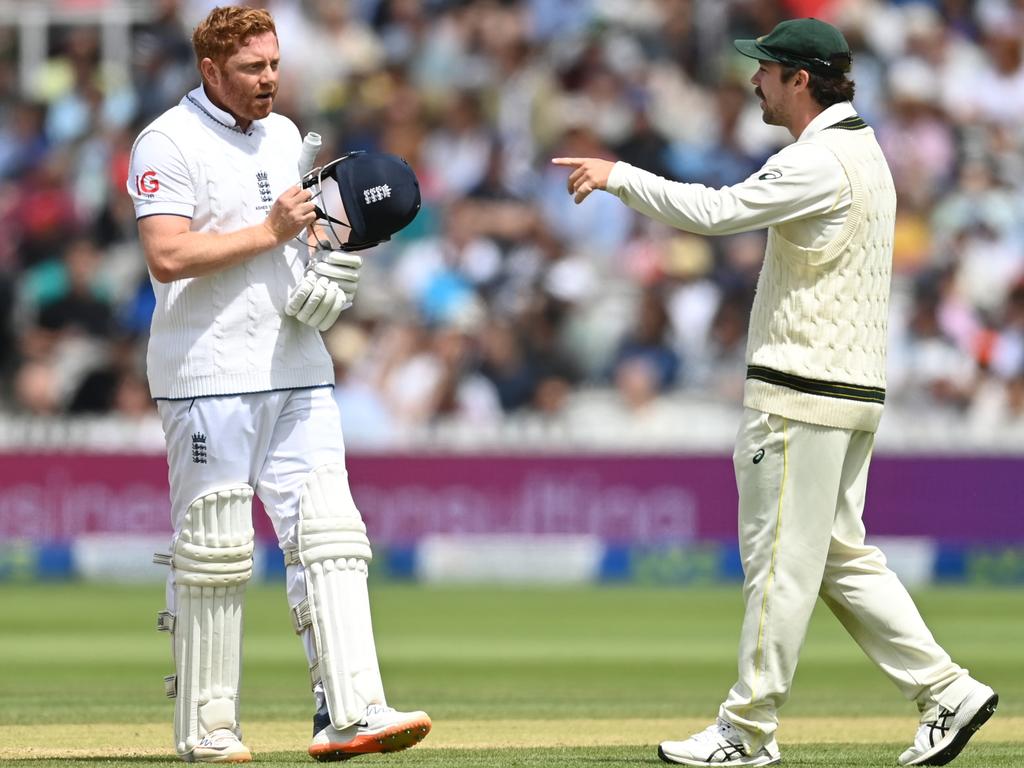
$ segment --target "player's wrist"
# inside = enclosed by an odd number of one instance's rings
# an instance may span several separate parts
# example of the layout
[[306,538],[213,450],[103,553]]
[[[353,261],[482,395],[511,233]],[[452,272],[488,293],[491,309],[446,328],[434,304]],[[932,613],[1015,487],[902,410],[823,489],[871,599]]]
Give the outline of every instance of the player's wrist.
[[261,233],[262,237],[265,242],[265,246],[262,250],[278,246],[290,239],[287,232],[283,233],[275,229],[269,218],[261,223],[260,227],[262,231]]
[[604,189],[610,194],[618,196],[624,182],[624,177],[627,172],[627,164],[617,161],[612,164],[609,170]]

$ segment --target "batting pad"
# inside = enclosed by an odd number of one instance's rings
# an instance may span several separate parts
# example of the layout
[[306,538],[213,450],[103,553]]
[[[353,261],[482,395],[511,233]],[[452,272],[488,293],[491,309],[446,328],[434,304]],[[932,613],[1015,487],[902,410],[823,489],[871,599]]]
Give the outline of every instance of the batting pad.
[[321,680],[333,726],[340,729],[360,720],[370,703],[385,704],[373,635],[367,586],[367,563],[372,557],[363,522],[350,493],[343,464],[338,463],[320,466],[311,473],[301,497],[297,556],[304,569],[307,595],[292,611],[296,630],[301,633],[311,626],[317,660],[310,671],[313,685]]
[[252,488],[243,484],[197,498],[189,507],[169,561],[173,572],[176,614],[160,613],[158,629],[171,631],[176,675],[165,679],[168,696],[175,697],[174,732],[176,751],[188,761],[198,742],[211,731],[221,728],[231,729],[240,737],[237,710],[242,634],[242,613],[245,586],[252,574],[254,539],[251,515]]

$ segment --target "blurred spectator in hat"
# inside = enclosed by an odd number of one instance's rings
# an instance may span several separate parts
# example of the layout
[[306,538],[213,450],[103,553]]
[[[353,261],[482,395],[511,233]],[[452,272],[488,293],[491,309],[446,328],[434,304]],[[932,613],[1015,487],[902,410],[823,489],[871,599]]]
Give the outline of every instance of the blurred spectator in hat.
[[994,434],[1024,435],[1024,368],[1007,379],[996,377],[986,377],[978,388],[971,403],[966,424],[980,442],[991,444]]
[[61,407],[57,383],[57,376],[51,365],[46,360],[28,360],[18,367],[13,379],[13,396],[14,406],[23,414],[37,416],[50,416],[58,414]]
[[429,425],[441,417],[465,424],[494,423],[501,416],[501,404],[493,385],[479,373],[478,352],[476,345],[476,335],[485,319],[485,311],[479,303],[469,301],[445,323],[428,328],[405,323],[384,329],[384,335],[376,342],[380,347],[373,376],[374,386],[383,396],[398,425],[406,429]]
[[1004,380],[1010,380],[1024,372],[1024,272],[1011,288],[1006,300],[1002,315],[999,319],[986,362],[988,367],[995,375]]
[[449,205],[444,214],[443,232],[438,237],[422,239],[404,248],[399,257],[392,276],[393,282],[403,296],[421,311],[424,318],[430,323],[443,323],[466,303],[474,298],[478,290],[498,279],[502,259],[501,252],[494,240],[479,233],[473,203],[460,199]]
[[586,251],[576,249],[562,253],[550,262],[541,282],[549,308],[558,314],[559,321],[554,330],[557,336],[557,346],[564,357],[585,381],[608,380],[610,362],[614,355],[620,339],[630,326],[635,314],[637,287],[591,257]]
[[623,361],[616,369],[612,390],[585,389],[572,393],[560,419],[581,444],[590,447],[606,447],[620,450],[636,446],[655,448],[674,439],[672,435],[686,422],[686,414],[679,404],[665,394],[660,384],[662,375],[654,361],[644,357],[635,357]]
[[[354,11],[352,0],[309,0],[302,5],[306,15],[291,13],[282,18],[275,9],[275,20],[291,19],[291,24],[297,27],[291,34],[297,44],[289,45],[284,36],[289,34],[289,23],[282,32],[282,49],[297,51],[296,60],[291,62],[282,74],[299,88],[282,88],[282,92],[293,91],[300,114],[331,112],[344,105],[349,94],[358,80],[379,70],[385,60],[385,50],[379,37]],[[311,72],[317,73],[314,79],[305,75]]]
[[102,256],[91,237],[82,235],[75,238],[67,246],[63,259],[66,287],[61,296],[47,301],[40,306],[38,317],[38,327],[54,333],[72,333],[90,335],[101,339],[109,336],[113,330],[113,313],[105,287],[98,279]]
[[903,273],[923,269],[933,255],[934,247],[928,213],[938,196],[948,189],[953,180],[956,156],[955,137],[951,127],[941,111],[937,77],[921,58],[900,58],[890,67],[887,85],[889,96],[886,115],[875,129],[891,170],[900,204],[897,210],[893,250],[894,272]]
[[762,232],[755,231],[736,234],[717,239],[711,244],[716,253],[715,266],[715,278],[725,291],[737,289],[754,289],[763,260],[766,235]]
[[72,156],[66,152],[53,152],[46,157],[44,162],[25,175],[12,190],[9,213],[20,265],[23,269],[32,267],[45,261],[59,259],[64,243],[65,234],[80,227],[79,216],[67,183]]
[[662,293],[658,288],[649,288],[641,294],[633,325],[620,341],[611,365],[611,379],[616,381],[620,368],[636,358],[643,358],[655,373],[655,383],[658,391],[665,392],[674,385],[681,373],[682,362],[671,341],[671,326]]
[[601,0],[525,0],[531,22],[530,31],[533,38],[540,42],[557,44],[567,39],[572,39],[581,35],[593,17],[595,7]]
[[100,61],[98,29],[91,27],[78,26],[69,28],[64,39],[61,54],[49,60],[37,76],[36,95],[48,103],[45,129],[49,140],[56,144],[66,144],[82,138],[89,132],[128,124],[136,114],[137,102],[134,90],[113,71],[103,71]]
[[30,171],[41,163],[49,149],[49,143],[43,129],[45,118],[45,107],[38,103],[23,99],[17,101],[4,110],[5,114],[0,120],[0,179],[15,179]]
[[[537,199],[549,228],[558,238],[591,255],[595,260],[604,263],[614,260],[632,230],[632,213],[611,195],[594,195],[579,206],[575,205],[571,196],[565,194],[565,174],[552,166],[543,169]],[[586,117],[578,112],[565,115],[566,129],[553,154],[558,156],[615,158],[607,146],[585,122]]]
[[937,319],[942,334],[953,342],[962,352],[983,363],[986,356],[984,348],[987,344],[986,321],[976,306],[966,297],[958,280],[958,265],[955,259],[947,254],[941,257],[941,262],[919,275],[918,279],[927,281],[932,285],[938,298]]
[[535,162],[541,149],[554,141],[555,136],[560,129],[561,119],[558,113],[557,83],[542,54],[527,37],[529,31],[522,28],[517,36],[501,39],[494,52],[496,70],[495,77],[502,86],[496,92],[492,89],[494,127],[502,154],[503,183],[520,195],[526,196],[535,185],[537,174]]
[[458,91],[450,94],[440,108],[440,118],[438,126],[426,137],[422,150],[422,161],[426,172],[439,181],[435,191],[441,201],[448,201],[465,195],[482,183],[487,173],[495,146],[495,137],[483,114],[480,94],[468,91]]
[[984,3],[979,8],[986,62],[975,79],[967,97],[968,113],[983,123],[1020,125],[1024,118],[1024,18],[1019,10],[1008,3]]
[[939,85],[935,74],[927,63],[917,58],[902,58],[891,65],[888,76],[889,105],[887,118],[877,126],[876,133],[893,175],[896,191],[901,204],[910,206],[916,211],[924,210],[932,203],[936,195],[952,182],[956,157],[955,138],[948,120],[944,119],[939,100]]
[[502,412],[500,398],[495,386],[479,371],[478,333],[486,319],[484,308],[479,304],[467,303],[448,323],[436,329],[433,335],[431,353],[428,364],[423,367],[426,397],[423,403],[427,415],[432,420],[442,417],[453,422],[476,426],[498,423]]
[[760,167],[765,158],[752,155],[744,148],[739,130],[744,109],[749,99],[749,88],[734,81],[727,81],[715,91],[715,122],[706,137],[707,141],[699,144],[674,143],[669,159],[672,174],[668,177],[719,188],[743,180]]
[[887,379],[895,401],[911,410],[961,412],[969,401],[976,378],[976,365],[971,356],[963,351],[943,332],[940,320],[941,293],[935,276],[929,274],[917,282],[910,307],[907,327],[894,329],[896,338],[891,342]]
[[189,31],[183,20],[180,0],[156,0],[152,18],[134,30],[132,59],[134,89],[138,99],[138,119],[143,125],[147,124],[192,87],[199,79]]
[[522,330],[523,343],[537,370],[537,384],[531,405],[537,411],[551,415],[558,413],[564,408],[573,389],[581,382],[583,375],[574,355],[570,354],[566,342],[565,327],[566,321],[571,312],[572,304],[546,291],[532,294],[528,303],[516,318],[516,326]]
[[615,147],[615,153],[620,160],[639,167],[643,167],[660,176],[673,179],[678,178],[673,171],[671,163],[672,148],[669,142],[652,124],[645,108],[639,105],[634,108],[632,128],[626,138]]
[[[101,255],[92,239],[86,235],[78,235],[67,245],[62,261],[45,270],[36,271],[40,278],[35,296],[22,295],[26,306],[37,306],[34,322],[21,333],[19,346],[23,361],[18,378],[20,382],[40,381],[49,375],[54,381],[42,389],[54,409],[66,409],[73,405],[79,388],[93,373],[110,365],[112,345],[110,340],[114,331],[113,310],[103,284],[98,278]],[[108,399],[100,406],[90,406],[89,410],[106,410],[110,404]],[[32,400],[31,408],[41,407],[40,401]],[[135,349],[131,342],[127,342],[129,349]],[[24,392],[19,398],[26,400]]]
[[744,387],[746,362],[746,335],[753,298],[749,291],[737,289],[724,294],[716,307],[707,334],[702,356],[693,363],[697,370],[693,377],[693,384],[704,394],[709,394],[730,402],[741,402]]
[[711,326],[722,299],[722,291],[712,278],[714,258],[710,242],[705,239],[673,229],[672,236],[664,243],[662,268],[665,278],[666,308],[672,325],[674,345],[686,363],[684,383],[705,386],[697,370],[706,364],[709,351]]
[[66,410],[71,415],[114,413],[123,417],[138,419],[156,412],[144,373],[144,361],[138,353],[137,338],[125,335],[116,338],[108,345],[102,360],[88,371],[68,398]]
[[694,0],[660,0],[660,20],[647,36],[645,47],[652,59],[665,59],[684,72],[689,79],[699,81],[706,70],[706,41],[702,41],[696,18],[698,11]]
[[353,447],[380,448],[393,446],[398,438],[395,421],[378,389],[358,371],[360,361],[366,358],[369,339],[365,330],[357,324],[336,324],[325,337],[325,343],[334,363],[335,375],[334,397],[341,411],[342,427],[346,444]]
[[931,225],[938,247],[948,249],[959,268],[958,279],[965,296],[983,310],[994,311],[1005,297],[1008,289],[1024,265],[1024,230],[1020,225],[1018,196],[995,176],[992,160],[986,156],[966,158],[961,165],[955,188],[938,201],[931,214]]
[[485,326],[480,336],[480,371],[494,386],[503,410],[508,414],[532,403],[539,384],[540,374],[532,359],[528,356],[526,348],[515,327],[506,320],[491,319]]

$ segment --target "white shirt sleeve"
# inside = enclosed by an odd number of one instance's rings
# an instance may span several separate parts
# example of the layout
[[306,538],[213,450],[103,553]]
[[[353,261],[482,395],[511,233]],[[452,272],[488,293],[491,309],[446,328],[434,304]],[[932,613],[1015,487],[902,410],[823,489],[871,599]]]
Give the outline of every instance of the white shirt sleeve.
[[784,148],[770,158],[763,167],[741,183],[716,190],[699,184],[673,182],[623,162],[613,165],[606,189],[636,211],[676,228],[702,235],[723,235],[754,230],[816,216],[844,213],[841,209],[849,206],[852,198],[845,171],[833,153],[825,147],[809,142],[797,142]]
[[186,162],[179,148],[166,134],[156,131],[149,131],[139,138],[132,151],[127,189],[134,202],[137,219],[153,215],[167,214],[192,218],[196,204],[195,188]]

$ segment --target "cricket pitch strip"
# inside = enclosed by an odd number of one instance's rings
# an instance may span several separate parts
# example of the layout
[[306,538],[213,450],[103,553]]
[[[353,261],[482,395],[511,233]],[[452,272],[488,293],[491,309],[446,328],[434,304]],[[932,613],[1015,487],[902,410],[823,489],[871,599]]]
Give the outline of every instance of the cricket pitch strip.
[[[436,720],[431,733],[416,750],[619,746],[628,745],[654,745],[665,739],[681,739],[704,728],[708,721],[696,718],[636,719],[486,720]],[[8,725],[0,728],[0,760],[22,761],[69,758],[116,758],[173,755],[171,721],[129,725],[113,723],[25,725]],[[816,718],[811,717],[785,718],[779,732],[780,745],[807,743],[911,743],[917,723],[910,717]],[[293,751],[304,755],[308,744],[309,721],[251,721],[243,724],[245,742],[255,754]],[[1001,717],[997,714],[973,739],[980,742],[1015,742],[1024,730],[1024,717]]]

